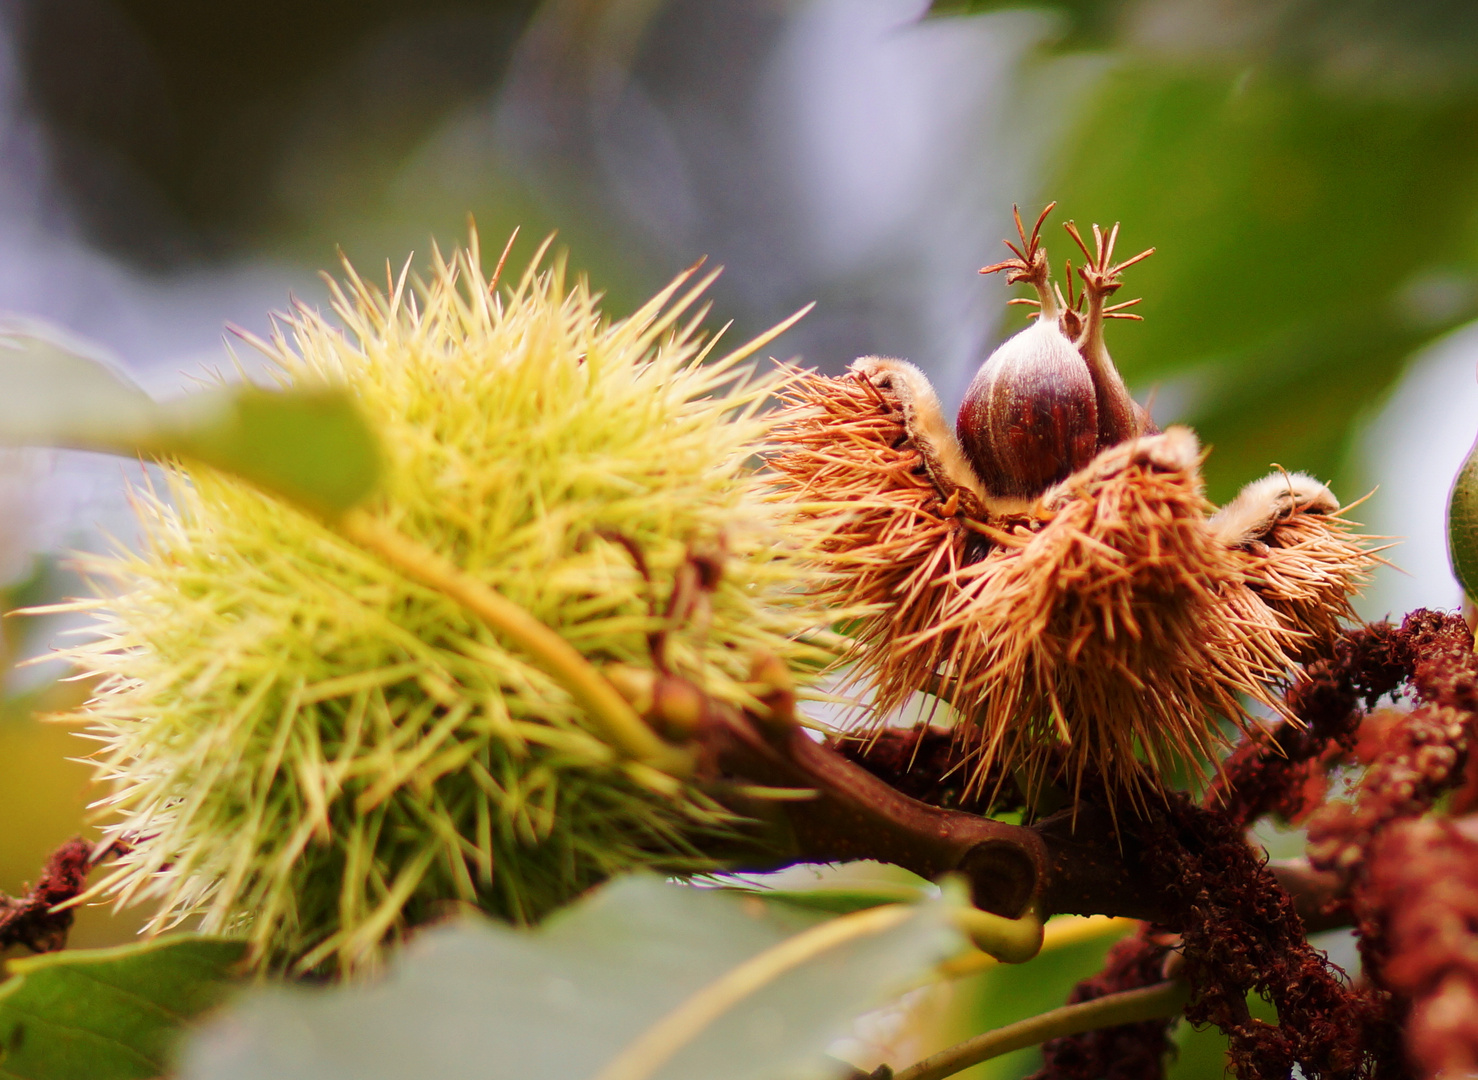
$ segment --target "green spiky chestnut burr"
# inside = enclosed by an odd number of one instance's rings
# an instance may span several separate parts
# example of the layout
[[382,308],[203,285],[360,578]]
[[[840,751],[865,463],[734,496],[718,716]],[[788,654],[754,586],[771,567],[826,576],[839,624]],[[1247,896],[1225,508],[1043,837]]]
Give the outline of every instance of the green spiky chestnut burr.
[[[257,346],[290,384],[346,384],[380,434],[389,460],[379,495],[344,523],[323,522],[228,475],[172,465],[166,493],[138,492],[143,550],[89,560],[100,636],[71,654],[101,688],[80,715],[97,741],[108,833],[134,845],[94,891],[124,903],[157,903],[156,930],[195,917],[206,931],[245,935],[263,967],[345,974],[371,969],[406,930],[463,903],[514,921],[532,921],[614,872],[643,867],[676,875],[718,868],[707,852],[735,829],[735,818],[644,747],[667,747],[621,699],[604,707],[616,680],[580,680],[599,670],[651,670],[654,634],[664,637],[662,665],[720,700],[752,705],[744,680],[757,654],[796,666],[820,659],[796,634],[824,618],[804,597],[804,531],[785,526],[754,463],[771,425],[760,408],[783,375],[757,376],[742,362],[772,334],[718,359],[707,354],[699,298],[711,279],[684,275],[626,320],[606,320],[586,283],[540,255],[512,289],[484,277],[473,245],[435,266],[423,284],[390,281],[382,293],[352,273],[332,290],[337,322],[299,305]],[[701,601],[675,622],[667,605],[698,551],[724,553]]]

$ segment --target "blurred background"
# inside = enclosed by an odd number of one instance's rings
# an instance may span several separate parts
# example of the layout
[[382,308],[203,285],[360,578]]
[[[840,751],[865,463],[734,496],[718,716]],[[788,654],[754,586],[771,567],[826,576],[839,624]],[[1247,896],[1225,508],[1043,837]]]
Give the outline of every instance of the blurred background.
[[[1191,422],[1213,450],[1206,469],[1215,500],[1277,465],[1327,479],[1346,501],[1376,491],[1352,516],[1401,542],[1364,602],[1367,617],[1459,603],[1442,532],[1446,489],[1478,426],[1478,6],[1465,0],[938,0],[339,0],[0,0],[0,310],[46,319],[111,350],[148,389],[170,394],[203,367],[224,365],[227,322],[260,332],[291,295],[316,305],[327,295],[315,274],[346,255],[368,274],[465,239],[470,214],[493,250],[518,225],[521,255],[553,229],[619,315],[700,255],[728,268],[715,289],[715,317],[754,333],[814,299],[819,307],[778,343],[779,353],[834,372],[866,352],[904,356],[925,367],[952,408],[980,360],[1021,322],[1001,281],[975,273],[1002,254],[1012,206],[1061,202],[1045,233],[1056,265],[1071,252],[1059,222],[1124,222],[1120,251],[1159,250],[1127,277],[1146,322],[1114,324],[1109,344],[1132,386],[1160,420]],[[124,481],[140,469],[82,454],[25,453],[0,458],[0,601],[7,609],[76,593],[63,553],[132,537]],[[87,746],[32,715],[86,694],[38,666],[8,673],[0,743],[0,889],[15,891],[82,821],[88,769],[67,759]],[[969,1024],[1003,1022],[1056,1003],[1103,949],[1091,942],[1025,969],[992,973],[955,1001]],[[5,620],[6,661],[46,653],[66,619]],[[1188,1040],[1179,1075],[1221,1075],[1214,1038]],[[119,940],[135,923],[88,911],[75,943]],[[1033,1068],[1028,1051],[981,1074],[1016,1077]]]

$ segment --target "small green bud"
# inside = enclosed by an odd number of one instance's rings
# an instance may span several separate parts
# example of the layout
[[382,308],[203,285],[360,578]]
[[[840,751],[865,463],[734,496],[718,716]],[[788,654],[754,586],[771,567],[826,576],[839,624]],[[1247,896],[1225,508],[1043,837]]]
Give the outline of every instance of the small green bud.
[[1454,572],[1470,601],[1478,595],[1478,441],[1475,441],[1454,479],[1449,496],[1447,534],[1449,555]]

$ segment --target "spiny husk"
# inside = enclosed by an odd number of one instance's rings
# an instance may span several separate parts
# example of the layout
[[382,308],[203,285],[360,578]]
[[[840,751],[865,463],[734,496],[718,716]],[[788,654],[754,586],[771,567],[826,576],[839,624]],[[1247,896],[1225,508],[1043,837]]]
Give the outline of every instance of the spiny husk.
[[853,628],[855,670],[873,685],[879,716],[921,689],[943,696],[964,718],[955,728],[962,761],[976,790],[1013,772],[1029,790],[1047,780],[1075,787],[1090,769],[1113,790],[1137,799],[1147,780],[1211,752],[1221,739],[1220,718],[1245,723],[1244,698],[1276,709],[1270,686],[1288,674],[1294,655],[1342,615],[1369,557],[1339,520],[1313,514],[1286,515],[1256,551],[1232,550],[1210,529],[1194,436],[1184,428],[1112,447],[1018,516],[977,520],[963,494],[939,492],[927,476],[894,402],[864,379],[809,374],[787,388],[779,451],[771,459],[781,491],[804,515],[838,520],[823,551],[829,596],[871,612]]
[[982,762],[1004,761],[1034,784],[1051,772],[1075,784],[1090,766],[1114,787],[1133,795],[1145,768],[1161,777],[1179,762],[1209,756],[1218,739],[1217,716],[1242,720],[1241,694],[1273,707],[1266,685],[1284,674],[1293,634],[1247,588],[1239,561],[1210,532],[1193,437],[1182,428],[1108,450],[1040,502],[1035,521],[1016,526],[982,557],[955,576],[956,594],[935,634],[952,636],[951,699],[972,721],[963,738]]
[[[945,500],[927,476],[919,450],[909,445],[901,411],[866,379],[851,376],[835,379],[808,373],[793,373],[795,377],[781,392],[781,423],[776,433],[777,451],[769,458],[781,497],[794,503],[798,519],[827,522],[818,550],[824,598],[859,616],[849,628],[854,644],[853,654],[874,680],[879,713],[894,708],[931,681],[950,657],[949,641],[939,635],[923,636],[942,622],[958,590],[953,575],[988,544],[961,514],[946,511]],[[905,648],[901,642],[916,639],[919,644]]]
[[1335,514],[1293,512],[1278,520],[1264,536],[1239,550],[1245,562],[1249,585],[1259,598],[1282,617],[1285,624],[1297,628],[1306,635],[1292,650],[1296,660],[1305,661],[1328,649],[1346,621],[1357,619],[1350,600],[1367,581],[1378,560],[1354,524]]
[[[713,870],[712,843],[732,834],[734,818],[694,788],[643,766],[623,764],[563,689],[458,604],[414,582],[317,521],[239,481],[204,470],[170,468],[168,501],[140,492],[145,549],[89,562],[110,595],[90,603],[103,636],[71,653],[85,671],[103,678],[100,694],[80,715],[100,742],[99,774],[112,784],[110,833],[135,842],[99,889],[123,902],[158,901],[157,929],[197,915],[206,931],[246,934],[260,962],[343,973],[377,966],[387,942],[459,901],[516,921],[532,921],[611,873],[640,866],[677,874]],[[651,665],[649,635],[668,628],[668,663],[718,698],[745,705],[750,657],[762,651],[802,665],[823,659],[794,636],[819,618],[797,588],[804,533],[778,527],[777,513],[751,459],[771,423],[759,411],[784,376],[754,377],[736,358],[706,362],[697,298],[711,277],[680,293],[686,274],[626,321],[608,322],[584,280],[568,283],[561,260],[502,294],[482,274],[475,244],[414,289],[403,278],[384,295],[353,274],[333,292],[340,328],[300,306],[259,346],[291,383],[342,382],[353,388],[390,456],[383,489],[367,512],[457,565],[555,629],[595,664]],[[728,552],[702,627],[666,627],[661,611],[692,546]],[[634,565],[633,550],[643,555],[651,582]]]

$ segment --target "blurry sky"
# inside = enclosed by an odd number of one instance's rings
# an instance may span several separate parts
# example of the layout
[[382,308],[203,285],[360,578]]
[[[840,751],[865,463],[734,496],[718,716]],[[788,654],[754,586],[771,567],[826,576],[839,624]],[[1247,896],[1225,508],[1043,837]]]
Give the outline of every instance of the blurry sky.
[[[0,309],[47,319],[112,349],[155,392],[174,392],[200,365],[221,363],[227,321],[259,331],[291,292],[314,304],[324,297],[314,272],[333,265],[340,246],[365,270],[459,239],[472,212],[492,248],[517,224],[528,244],[555,227],[618,313],[701,255],[728,268],[715,291],[718,314],[752,333],[814,299],[818,309],[781,341],[781,352],[833,371],[866,352],[906,356],[928,370],[950,403],[1001,333],[1006,289],[975,271],[999,257],[1012,202],[1033,203],[1074,101],[1106,68],[1094,55],[1039,55],[1034,47],[1062,30],[1053,16],[1019,11],[920,22],[922,0],[511,0],[394,4],[378,0],[269,0],[189,5],[161,0],[3,0],[0,4]],[[1389,404],[1372,400],[1353,475],[1381,492],[1355,516],[1408,542],[1392,556],[1411,576],[1384,575],[1364,608],[1367,615],[1457,602],[1441,537],[1444,491],[1478,424],[1478,334],[1461,329],[1427,350]],[[121,479],[129,467],[84,455],[29,455],[0,480],[0,513],[12,543],[0,574],[21,568],[15,549],[92,545],[94,523],[128,536]],[[1157,411],[1169,417],[1198,391],[1194,378],[1162,385]]]

